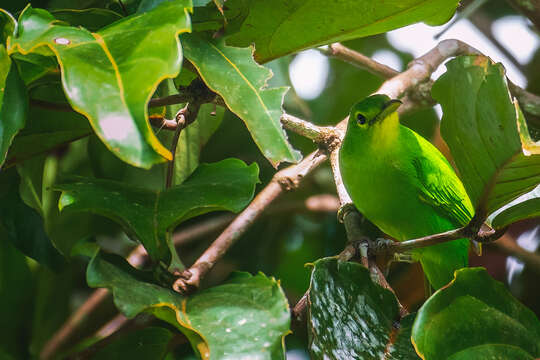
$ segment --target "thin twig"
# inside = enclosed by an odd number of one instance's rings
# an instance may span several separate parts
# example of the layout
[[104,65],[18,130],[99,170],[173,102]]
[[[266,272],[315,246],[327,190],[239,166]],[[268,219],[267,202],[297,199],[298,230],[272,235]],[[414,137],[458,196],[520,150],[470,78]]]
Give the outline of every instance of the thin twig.
[[369,72],[382,78],[389,79],[400,73],[389,66],[380,63],[362,54],[344,46],[339,43],[332,43],[326,48],[322,47],[317,50],[328,56],[337,58]]
[[476,221],[472,220],[469,224],[463,227],[456,229],[419,238],[398,242],[389,240],[381,241],[369,249],[374,253],[381,253],[386,252],[390,253],[407,252],[412,250],[434,245],[462,238],[467,238],[478,242],[479,243],[490,243],[500,238],[506,232],[507,228],[492,230],[494,229],[474,231]]
[[[421,84],[422,80],[426,80],[437,67],[450,57],[468,54],[480,54],[479,51],[459,40],[450,39],[443,41],[423,56],[411,63],[415,68],[426,68],[419,72],[420,76],[413,73],[416,71],[411,71],[411,67],[406,71],[399,75],[403,78],[409,78],[413,81],[406,81],[401,87],[409,88],[411,87],[416,88]],[[530,93],[508,80],[508,85],[511,92],[518,100],[520,105],[525,112],[535,115],[540,116],[540,96]],[[342,45],[341,47],[336,47],[332,56],[350,63],[356,63],[357,66],[364,68],[368,66],[373,67],[374,60],[370,59],[359,53]],[[436,103],[429,94],[431,86],[428,84],[422,90],[411,93],[416,101],[404,101],[404,105],[400,108],[401,112],[407,112],[421,105],[430,106]],[[380,72],[372,72],[386,79],[384,74]],[[396,91],[392,91],[387,93],[391,97],[395,96]],[[381,88],[375,93],[386,93],[385,89]],[[398,89],[397,94],[405,93]],[[422,99],[418,105],[418,99]]]
[[276,173],[271,181],[254,199],[217,238],[196,261],[192,266],[181,273],[179,277],[173,285],[173,290],[184,293],[190,293],[198,288],[201,280],[235,242],[254,222],[273,201],[285,191],[297,188],[304,177],[328,158],[323,151],[317,150],[309,155],[303,160],[299,164],[291,166]]
[[172,142],[170,151],[172,155],[172,159],[168,165],[167,170],[166,179],[166,183],[165,187],[170,188],[173,182],[174,168],[176,157],[176,150],[180,136],[182,130],[184,129],[196,120],[201,106],[205,102],[201,102],[196,100],[195,101],[188,103],[185,107],[178,111],[175,117],[177,126]]
[[448,58],[466,54],[480,54],[480,52],[467,44],[458,40],[443,40],[436,46],[427,53],[411,62],[408,69],[383,84],[376,93],[387,94],[390,98],[398,98],[403,94],[420,83],[428,80],[433,72]]
[[[85,302],[68,319],[43,347],[40,356],[41,359],[48,359],[63,345],[80,326],[93,311],[107,299],[110,294],[109,290],[105,288],[100,288],[95,290]],[[174,233],[173,238],[173,242],[176,247],[181,246],[222,229],[233,220],[231,215],[224,215],[214,218],[212,218],[180,230]],[[135,267],[140,267],[147,261],[148,257],[143,245],[138,245],[130,254],[127,259],[130,264]]]
[[40,359],[49,359],[65,342],[81,324],[97,307],[100,304],[108,297],[109,291],[105,288],[99,288],[93,292],[91,296],[87,300],[63,325],[49,340],[42,349],[40,353]]

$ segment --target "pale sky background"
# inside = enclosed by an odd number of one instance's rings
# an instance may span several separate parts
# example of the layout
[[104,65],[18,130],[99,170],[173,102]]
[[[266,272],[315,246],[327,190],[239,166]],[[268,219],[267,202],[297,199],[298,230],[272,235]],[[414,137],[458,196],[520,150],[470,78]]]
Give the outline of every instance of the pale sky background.
[[[422,24],[415,24],[387,33],[388,40],[396,49],[411,53],[415,58],[425,53],[434,47],[441,39],[456,39],[461,40],[476,48],[496,62],[500,62],[505,66],[508,76],[513,82],[522,87],[526,87],[527,83],[523,74],[481,33],[467,19],[462,19],[451,27],[446,33],[437,40],[433,37],[446,26],[432,27]],[[298,54],[289,66],[289,74],[293,85],[298,95],[307,100],[317,98],[323,90],[328,78],[329,67],[328,58],[315,50],[307,50]],[[498,41],[522,64],[526,64],[531,58],[540,44],[539,40],[535,33],[530,30],[524,17],[516,16],[506,16],[493,23],[493,32]],[[373,55],[374,59],[397,70],[403,70],[405,66],[394,52],[387,50],[379,50]],[[520,246],[530,251],[535,251],[538,247],[538,240],[540,236],[540,225],[530,231],[524,233],[517,239]],[[508,281],[523,270],[523,263],[510,256],[507,260]],[[287,352],[287,360],[309,360],[308,354],[300,350],[295,349]],[[446,70],[443,64],[433,75],[433,79],[438,78]],[[438,104],[436,109],[440,118],[441,110]]]

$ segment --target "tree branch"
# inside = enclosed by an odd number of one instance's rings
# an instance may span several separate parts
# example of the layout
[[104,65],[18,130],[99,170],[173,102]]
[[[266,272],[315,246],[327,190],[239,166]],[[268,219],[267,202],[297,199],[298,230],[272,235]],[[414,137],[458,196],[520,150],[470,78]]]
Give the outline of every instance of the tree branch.
[[291,166],[276,173],[271,181],[219,236],[206,250],[189,269],[184,270],[173,285],[173,290],[186,294],[198,289],[201,280],[212,268],[215,264],[238,239],[254,222],[273,201],[286,190],[296,189],[305,176],[327,159],[327,157],[323,151],[317,150],[306,157],[306,158],[296,165]]
[[339,43],[332,43],[326,48],[322,47],[318,48],[320,52],[330,57],[334,57],[349,63],[359,68],[367,71],[382,78],[389,79],[399,74],[399,72],[388,66],[380,63],[362,54],[344,46]]
[[[470,54],[480,54],[480,52],[462,41],[450,39],[441,42],[433,49],[421,57],[415,60],[409,65],[409,69],[404,72],[399,74],[399,78],[395,83],[393,78],[391,82],[387,87],[381,87],[376,93],[385,93],[391,97],[397,97],[396,94],[400,95],[406,93],[405,89],[422,87],[422,81],[424,81],[425,86],[410,93],[411,98],[405,97],[405,99],[410,101],[404,101],[404,106],[401,107],[400,112],[407,112],[413,109],[419,105],[430,106],[437,103],[430,96],[431,83],[429,83],[429,78],[433,72],[439,66],[448,58],[455,56]],[[534,115],[540,116],[540,96],[528,92],[522,88],[509,81],[508,82],[509,88],[511,92],[518,100],[521,106],[524,111]],[[374,67],[373,63],[379,64],[371,59],[353,50],[342,45],[335,47],[331,56],[352,63],[361,68]],[[384,78],[389,78],[382,72],[373,71],[373,73]]]
[[[90,296],[67,320],[55,333],[44,346],[40,354],[40,359],[49,359],[63,345],[82,324],[92,312],[96,310],[111,293],[105,288],[100,288],[95,290]],[[175,246],[181,246],[224,228],[229,223],[233,220],[231,215],[224,215],[219,217],[213,218],[182,229],[174,233],[173,238],[173,242]],[[127,259],[130,264],[135,267],[141,267],[147,261],[148,257],[143,245],[138,245],[130,254]]]

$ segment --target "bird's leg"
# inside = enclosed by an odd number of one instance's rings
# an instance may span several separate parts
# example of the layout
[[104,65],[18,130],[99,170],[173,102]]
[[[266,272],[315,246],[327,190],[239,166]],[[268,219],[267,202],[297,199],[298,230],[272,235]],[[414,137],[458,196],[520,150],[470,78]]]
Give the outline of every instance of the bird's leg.
[[337,217],[339,222],[343,224],[345,216],[348,212],[353,211],[357,211],[356,208],[353,203],[346,203],[340,207],[337,213]]

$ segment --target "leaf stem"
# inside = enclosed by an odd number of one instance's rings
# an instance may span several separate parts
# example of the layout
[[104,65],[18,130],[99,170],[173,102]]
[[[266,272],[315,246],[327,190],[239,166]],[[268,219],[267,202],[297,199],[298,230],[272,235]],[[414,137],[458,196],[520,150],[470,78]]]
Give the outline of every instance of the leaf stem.
[[173,185],[174,169],[175,162],[176,158],[176,150],[180,136],[182,130],[195,121],[198,115],[202,103],[198,101],[194,101],[189,103],[183,108],[179,110],[175,117],[176,121],[176,127],[174,137],[173,137],[170,150],[172,155],[172,160],[168,163],[165,188],[169,188]]

